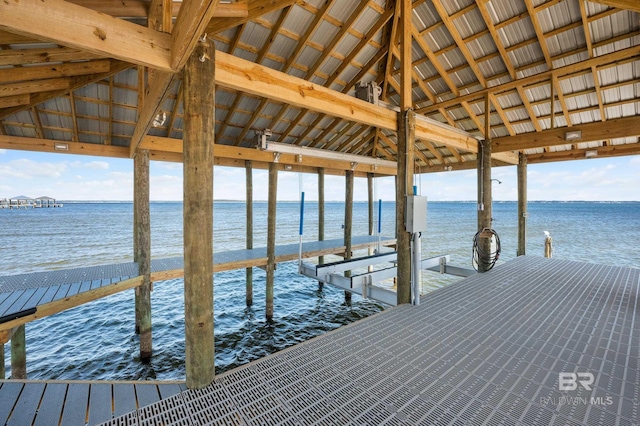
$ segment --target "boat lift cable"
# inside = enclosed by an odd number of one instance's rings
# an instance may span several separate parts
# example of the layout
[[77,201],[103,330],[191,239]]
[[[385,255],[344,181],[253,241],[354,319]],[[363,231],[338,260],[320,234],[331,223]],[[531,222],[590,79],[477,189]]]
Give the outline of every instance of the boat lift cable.
[[[485,228],[475,234],[473,241],[472,258],[472,264],[476,272],[481,264],[485,267],[484,270],[488,271],[494,267],[501,253],[501,246],[500,239],[496,231],[489,228]],[[491,245],[492,247],[487,254],[479,243],[480,236],[483,232],[487,232],[491,233],[491,240],[495,240],[495,250],[493,247],[493,242]]]

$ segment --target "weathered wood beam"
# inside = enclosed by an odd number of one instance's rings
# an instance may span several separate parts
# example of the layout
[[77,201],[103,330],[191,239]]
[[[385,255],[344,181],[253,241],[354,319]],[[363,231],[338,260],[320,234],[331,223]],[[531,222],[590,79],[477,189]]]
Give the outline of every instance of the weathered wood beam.
[[601,4],[615,8],[633,11],[640,13],[640,3],[636,0],[589,0],[589,1]]
[[[53,62],[86,61],[85,60],[97,59],[101,56],[81,51],[74,49],[63,47],[56,47],[58,48],[18,49],[0,50],[0,66],[13,65],[18,65],[37,64]],[[3,72],[8,71],[3,69]]]
[[[143,136],[147,134],[151,126],[154,119],[160,111],[171,90],[178,76],[173,73],[154,70],[149,70],[149,90],[144,85],[144,67],[138,67],[140,85],[139,89],[143,97],[143,102],[139,102],[138,114],[136,124],[129,145],[129,153],[130,157],[134,157],[139,144]],[[166,32],[171,32],[172,23],[166,18],[168,5],[163,1],[153,1],[148,23],[155,30]]]
[[30,94],[27,93],[23,94],[3,97],[0,97],[0,109],[4,108],[8,108],[26,105],[30,104]]
[[184,66],[191,54],[196,44],[206,31],[206,28],[220,0],[192,0],[187,2],[183,2],[178,15],[173,29],[171,33],[172,40],[171,55],[171,67],[175,70],[181,70]]
[[[527,133],[514,136],[497,138],[493,139],[493,150],[497,152],[514,151],[575,143],[594,142],[619,138],[640,136],[640,117],[628,117],[619,119],[607,120],[604,124],[600,122],[591,123],[573,126],[571,129],[564,127],[533,133]],[[582,135],[581,139],[574,141],[565,141],[565,133],[568,131],[581,131]]]
[[[216,158],[224,158],[235,159],[244,161],[249,160],[256,162],[271,163],[275,161],[274,153],[270,152],[247,148],[218,144],[216,144]],[[317,167],[323,167],[329,170],[351,170],[352,168],[350,161],[331,160],[322,158],[311,157],[303,155],[301,161],[298,155],[282,153],[277,162],[282,165]],[[141,143],[140,148],[158,152],[174,153],[181,154],[182,152],[181,140],[165,138],[153,136],[146,136]],[[382,175],[395,175],[395,168],[384,166],[377,166],[376,173]],[[372,166],[364,164],[360,164],[356,166],[355,171],[366,173],[372,171]]]
[[[41,93],[34,93],[39,91],[34,87],[28,104],[4,109],[0,111],[0,119],[23,110],[29,109],[31,107],[37,105],[50,99],[65,95],[89,84],[97,82],[102,80],[131,67],[131,65],[125,62],[115,60],[111,60],[111,64],[108,72],[81,76],[72,77],[68,79],[66,84],[60,83],[60,89],[47,90]],[[20,86],[29,87],[30,83],[21,83]],[[37,86],[38,82],[32,83]],[[0,92],[2,91],[0,85]]]
[[27,82],[32,82],[38,80],[52,79],[108,72],[111,64],[109,60],[98,60],[94,61],[73,63],[24,67],[20,67],[4,69],[0,70],[0,83]]
[[173,72],[171,57],[172,37],[127,21],[121,20],[63,0],[22,0],[0,2],[0,29],[11,32],[76,48],[96,54],[115,58],[136,64]]
[[258,17],[287,7],[297,3],[301,3],[301,0],[254,0],[249,3],[247,15],[243,17],[234,19],[213,17],[205,29],[208,34],[216,34],[245,23]]
[[38,81],[3,84],[0,84],[0,98],[9,96],[11,97],[24,94],[52,91],[68,89],[70,84],[68,79],[62,78],[55,78],[57,79],[36,80]]
[[576,160],[587,159],[586,152],[589,151],[597,151],[597,155],[596,158],[604,158],[621,156],[640,155],[640,143],[636,143],[632,144],[610,145],[593,148],[579,149],[575,149],[563,151],[547,152],[539,154],[531,154],[527,155],[528,164]]
[[[128,149],[124,147],[113,146],[98,144],[72,142],[12,136],[6,135],[0,135],[0,148],[6,149],[42,152],[60,153],[117,158],[128,158]],[[56,144],[67,144],[68,150],[63,151],[55,149]]]
[[[72,3],[103,13],[120,18],[147,18],[149,9],[149,2],[141,0],[66,0]],[[236,0],[231,3],[223,3],[218,6],[213,14],[213,18],[244,18],[248,16],[248,6],[247,1]],[[172,9],[171,16],[176,17],[178,14],[183,2],[172,2]]]

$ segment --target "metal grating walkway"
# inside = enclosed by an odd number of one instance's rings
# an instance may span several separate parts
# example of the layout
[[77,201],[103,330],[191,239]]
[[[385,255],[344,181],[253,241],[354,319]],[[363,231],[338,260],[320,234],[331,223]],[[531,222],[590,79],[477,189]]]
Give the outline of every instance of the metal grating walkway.
[[[421,305],[393,308],[217,377],[214,383],[204,390],[190,390],[106,423],[110,425],[192,424],[375,425],[617,425],[630,426],[640,424],[640,369],[638,363],[640,344],[640,270],[551,259],[521,257],[484,274],[479,274],[425,296]],[[585,390],[579,382],[573,391],[559,391],[559,373],[592,373],[592,391]]]

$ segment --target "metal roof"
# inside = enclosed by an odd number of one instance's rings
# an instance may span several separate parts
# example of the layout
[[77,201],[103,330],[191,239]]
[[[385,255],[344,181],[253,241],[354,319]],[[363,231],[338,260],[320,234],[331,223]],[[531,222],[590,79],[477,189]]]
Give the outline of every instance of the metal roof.
[[[508,90],[492,91],[491,137],[497,138],[637,116],[640,109],[640,17],[636,11],[614,9],[608,5],[581,0],[415,0],[412,19],[414,35],[412,59],[414,64],[413,96],[418,112],[483,138],[484,94],[457,102],[450,99],[512,83]],[[350,95],[357,81],[376,81],[383,89],[383,100],[391,105],[398,104],[399,62],[396,57],[400,21],[385,11],[395,11],[395,2],[381,0],[337,1],[281,1],[282,8],[259,13],[208,36],[214,40],[218,50]],[[12,80],[1,76],[14,68],[98,61],[98,56],[41,63],[33,60],[1,62],[3,56],[32,49],[53,50],[63,46],[0,31],[0,135],[127,146],[138,121],[138,107],[144,92],[136,65],[65,92],[30,92],[29,102],[16,106],[2,104]],[[330,117],[231,90],[219,89],[216,94],[216,143],[251,147],[255,131],[271,128],[276,141],[364,152],[387,158],[369,145],[379,143],[375,132],[356,124],[347,132]],[[161,108],[166,123],[151,128],[148,134],[180,139],[183,125],[180,79],[176,81]],[[422,152],[417,163],[426,171],[440,164],[457,164],[468,155],[440,146],[434,156],[432,141],[417,144]],[[637,135],[618,135],[610,140],[589,141],[588,148],[625,144],[630,146],[626,153],[639,153]],[[528,155],[584,149],[581,144],[562,144],[542,148],[522,149]],[[552,82],[556,118],[553,127],[550,121]],[[543,75],[547,77],[528,84],[526,78]],[[599,58],[603,60],[581,68],[583,62]],[[90,6],[96,2],[74,0],[77,4]],[[629,55],[608,59],[626,49]],[[387,155],[395,156],[394,148],[388,148]],[[357,143],[367,137],[366,145]],[[563,73],[571,65],[575,70]],[[1,44],[3,39],[16,42]]]

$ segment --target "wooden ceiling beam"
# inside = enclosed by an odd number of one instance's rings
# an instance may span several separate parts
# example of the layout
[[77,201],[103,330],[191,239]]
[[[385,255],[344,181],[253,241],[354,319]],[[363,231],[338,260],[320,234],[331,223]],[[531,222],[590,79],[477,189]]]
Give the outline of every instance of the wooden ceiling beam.
[[136,24],[109,16],[96,11],[61,0],[21,0],[0,2],[0,29],[86,51],[99,55],[111,57],[132,63],[172,72],[171,52],[172,40],[171,36],[141,26]]
[[[139,0],[66,0],[72,3],[103,13],[119,18],[147,18],[149,9],[149,1]],[[236,0],[231,3],[221,3],[214,12],[213,18],[246,18],[249,14],[248,4],[246,0]],[[172,7],[171,16],[176,17],[178,14],[183,2],[172,2]]]
[[[563,127],[535,133],[527,133],[514,136],[495,138],[492,140],[493,148],[493,152],[518,151],[518,150],[538,148],[576,143],[593,142],[621,138],[640,136],[640,117],[633,117],[621,118],[606,121],[606,125],[600,122],[576,125],[571,128]],[[581,139],[573,141],[565,141],[565,134],[568,130],[573,131],[581,131],[582,135]]]
[[592,148],[580,149],[574,149],[563,151],[546,152],[539,154],[531,154],[527,155],[528,163],[531,164],[552,162],[580,160],[594,157],[587,157],[587,151],[597,151],[595,158],[605,158],[621,156],[640,155],[640,143],[634,143],[632,144],[609,145]]
[[248,5],[248,12],[246,16],[239,18],[230,18],[216,17],[212,18],[206,28],[207,34],[216,34],[253,20],[260,16],[280,10],[293,5],[301,3],[301,0],[251,0]]
[[608,6],[614,8],[627,10],[634,11],[640,13],[640,4],[635,0],[590,0],[590,1]]
[[30,104],[30,93],[25,93],[25,94],[9,96],[4,97],[0,97],[0,109],[7,108],[16,107]]
[[0,70],[0,84],[4,83],[25,82],[33,82],[39,80],[52,79],[109,72],[111,64],[109,60],[95,60],[95,61],[49,65],[10,68]]
[[56,47],[52,48],[22,49],[14,49],[0,50],[0,66],[15,65],[25,65],[58,62],[81,61],[91,60],[100,58],[100,56],[79,50],[63,47]]

